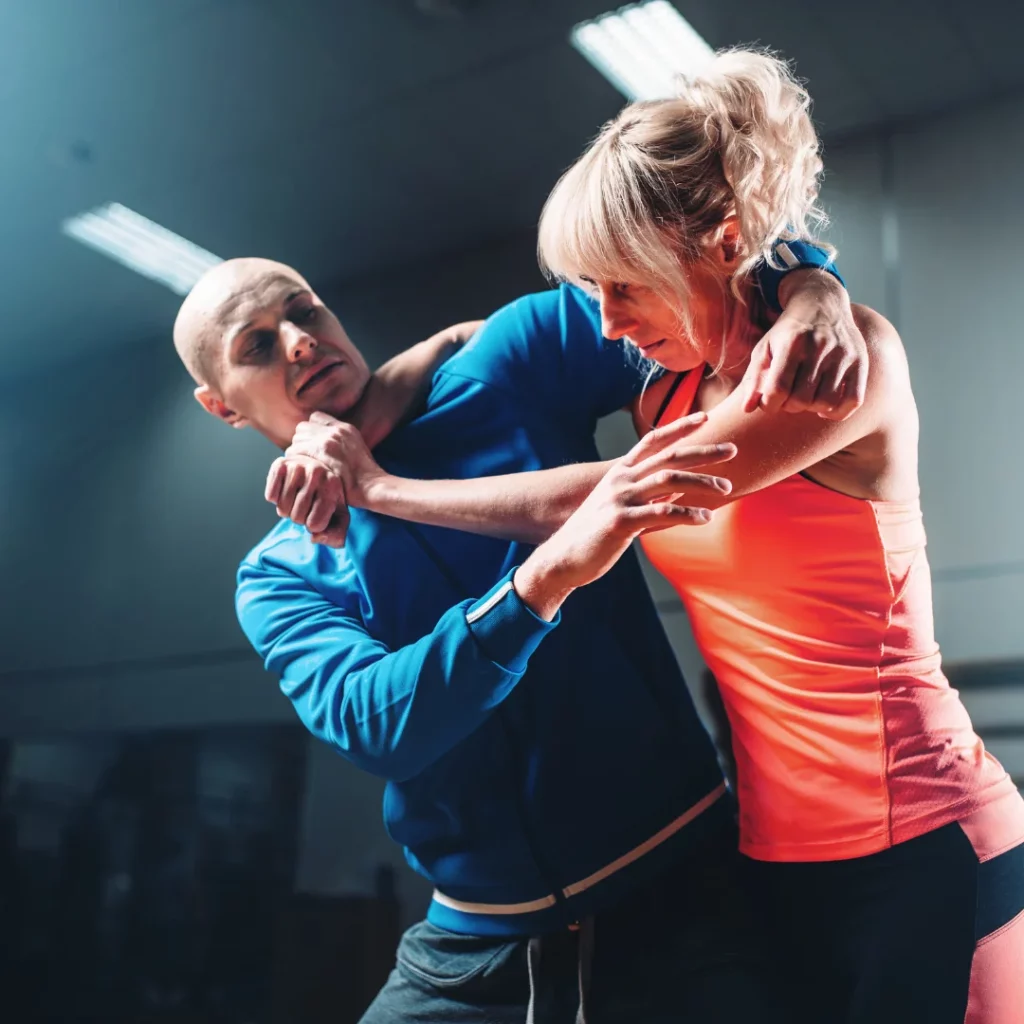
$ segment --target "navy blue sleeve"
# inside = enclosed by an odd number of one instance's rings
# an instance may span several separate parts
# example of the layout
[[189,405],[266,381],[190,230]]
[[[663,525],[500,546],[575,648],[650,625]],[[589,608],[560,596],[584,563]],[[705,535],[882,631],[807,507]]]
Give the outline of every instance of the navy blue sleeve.
[[570,428],[591,431],[599,418],[628,405],[642,389],[648,364],[628,345],[603,339],[598,304],[576,288],[565,283],[555,290],[524,296],[493,314],[467,345],[444,365],[441,372],[476,379],[554,412]]
[[768,306],[776,312],[781,312],[778,294],[780,284],[784,276],[791,271],[801,269],[822,269],[833,275],[845,288],[845,283],[830,255],[827,251],[811,243],[799,240],[777,242],[773,248],[774,266],[766,262],[760,263],[755,272],[755,277]]
[[306,728],[363,769],[393,781],[410,779],[475,730],[518,683],[534,650],[559,621],[545,622],[521,602],[512,585],[512,571],[481,599],[461,602],[443,614],[431,633],[395,651],[370,635],[359,615],[359,586],[354,570],[341,580],[329,599],[303,577],[265,556],[241,565],[235,605],[242,628],[269,670],[275,674]]

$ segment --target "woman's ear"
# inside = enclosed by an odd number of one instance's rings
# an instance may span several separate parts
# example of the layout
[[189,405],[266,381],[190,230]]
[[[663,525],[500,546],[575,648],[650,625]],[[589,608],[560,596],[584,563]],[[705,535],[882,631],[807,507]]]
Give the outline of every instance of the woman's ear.
[[735,263],[741,256],[742,242],[739,220],[735,215],[728,215],[722,224],[719,245],[720,255],[724,265],[728,267]]

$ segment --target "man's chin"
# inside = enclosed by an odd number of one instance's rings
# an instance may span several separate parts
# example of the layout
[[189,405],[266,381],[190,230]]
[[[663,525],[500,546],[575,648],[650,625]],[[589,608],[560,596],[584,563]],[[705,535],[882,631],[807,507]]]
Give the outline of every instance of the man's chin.
[[355,413],[368,398],[370,379],[369,377],[363,382],[348,381],[339,381],[333,388],[325,389],[322,395],[310,396],[309,400],[303,403],[303,408],[306,413],[321,412],[339,419]]

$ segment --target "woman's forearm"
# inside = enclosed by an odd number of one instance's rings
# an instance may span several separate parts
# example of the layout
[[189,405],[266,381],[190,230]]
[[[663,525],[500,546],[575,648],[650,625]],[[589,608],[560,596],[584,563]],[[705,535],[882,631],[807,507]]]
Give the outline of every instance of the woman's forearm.
[[446,527],[522,543],[539,544],[553,534],[579,506],[608,470],[612,462],[576,464],[552,469],[475,479],[453,480],[416,480],[381,474],[365,486],[362,505],[371,511],[427,525]]
[[[392,476],[377,463],[358,428],[318,412],[298,426],[291,446],[270,470],[265,497],[277,505],[279,514],[307,527],[316,542],[336,546],[344,541],[344,523],[330,530],[331,519],[350,506],[409,521],[538,545],[556,533],[586,501],[591,510],[601,506],[588,501],[601,485],[626,500],[630,510],[622,514],[646,521],[641,531],[684,522],[694,526],[708,521],[705,506],[730,489],[726,479],[691,470],[731,460],[736,454],[733,444],[694,445],[688,441],[708,417],[698,413],[648,433],[622,458],[605,462],[583,463],[531,472],[463,480],[416,480]],[[648,505],[657,504],[660,526],[647,524]],[[685,495],[686,503],[673,504]],[[629,523],[618,523],[628,532]]]

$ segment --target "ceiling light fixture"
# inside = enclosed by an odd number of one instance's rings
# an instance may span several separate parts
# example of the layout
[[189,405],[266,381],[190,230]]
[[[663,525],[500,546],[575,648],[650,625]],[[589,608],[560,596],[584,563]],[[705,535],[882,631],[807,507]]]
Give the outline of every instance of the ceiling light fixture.
[[132,270],[164,285],[179,295],[186,295],[199,278],[210,268],[220,263],[222,259],[119,203],[109,203],[63,221],[61,228],[65,234],[113,259]]
[[667,98],[675,94],[675,83],[678,75],[698,73],[714,54],[714,50],[667,0],[650,0],[632,4],[575,26],[570,37],[572,45],[624,94],[632,101]]

